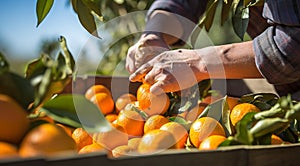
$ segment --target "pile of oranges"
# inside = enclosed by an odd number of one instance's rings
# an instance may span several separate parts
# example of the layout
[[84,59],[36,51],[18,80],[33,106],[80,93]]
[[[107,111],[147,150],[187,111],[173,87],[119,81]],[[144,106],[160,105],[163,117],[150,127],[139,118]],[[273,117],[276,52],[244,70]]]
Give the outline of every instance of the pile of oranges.
[[[102,85],[93,85],[85,93],[86,98],[96,104],[105,117],[107,121],[109,121],[113,127],[111,131],[96,133],[89,133],[89,143],[84,146],[81,150],[79,148],[79,153],[87,153],[93,151],[107,151],[111,157],[130,156],[134,155],[158,153],[168,149],[188,149],[192,148],[202,150],[210,150],[217,149],[220,143],[227,139],[225,129],[219,121],[211,117],[206,117],[196,118],[202,113],[206,106],[220,98],[220,95],[216,98],[212,96],[208,97],[201,101],[198,105],[191,109],[182,113],[169,116],[166,113],[170,106],[170,100],[167,94],[155,95],[151,93],[149,84],[143,83],[138,89],[136,95],[128,93],[121,95],[114,101],[108,89]],[[239,103],[239,98],[228,97],[226,98],[230,111],[231,109],[230,118],[233,127],[248,112],[256,112],[260,111],[255,105],[248,103]],[[273,144],[283,144],[282,140],[274,135],[272,138]],[[175,120],[177,118],[185,119],[187,125]],[[84,142],[77,141],[78,147]],[[74,129],[77,130],[84,131],[84,129]],[[82,137],[88,134],[84,133]],[[89,146],[88,150],[84,149]]]
[[0,159],[6,158],[17,157],[33,157],[39,155],[44,155],[48,156],[53,155],[59,152],[63,152],[70,151],[70,153],[76,153],[77,147],[76,142],[71,138],[72,129],[60,124],[55,123],[50,117],[46,116],[32,120],[28,117],[28,113],[12,98],[4,94],[0,94],[0,107],[1,105],[0,114]]
[[[210,117],[205,117],[197,118],[203,111],[205,107],[216,99],[209,97],[202,101],[196,107],[177,115],[165,116],[170,106],[170,100],[167,94],[155,95],[150,92],[150,85],[144,83],[138,89],[136,95],[127,93],[120,96],[114,101],[109,89],[103,85],[94,85],[85,91],[85,97],[97,106],[106,119],[112,125],[111,130],[103,132],[91,133],[85,130],[84,127],[76,128],[57,123],[52,119],[46,115],[42,118],[31,121],[27,116],[26,111],[22,108],[11,98],[5,95],[0,95],[0,158],[15,157],[19,157],[50,156],[68,151],[69,153],[80,154],[96,152],[105,152],[111,157],[130,156],[135,155],[159,153],[167,149],[187,149],[191,148],[202,150],[208,150],[217,149],[218,145],[224,141],[227,137],[225,129],[219,121]],[[246,103],[239,103],[238,98],[226,97],[230,112],[230,119],[233,126],[248,112],[256,112],[260,111],[257,107],[252,104]],[[272,144],[280,144],[284,143],[278,136],[272,135]],[[189,123],[183,124],[175,120],[177,118],[183,119]]]

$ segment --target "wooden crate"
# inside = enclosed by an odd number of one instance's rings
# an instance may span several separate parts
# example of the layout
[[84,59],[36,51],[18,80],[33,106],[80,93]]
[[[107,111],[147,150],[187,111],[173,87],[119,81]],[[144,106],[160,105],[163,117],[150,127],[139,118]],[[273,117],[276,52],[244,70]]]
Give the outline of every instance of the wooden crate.
[[[256,166],[279,165],[300,165],[300,144],[291,144],[287,145],[279,145],[257,146],[241,146],[227,147],[216,150],[206,151],[202,151],[194,150],[190,151],[184,150],[166,150],[158,154],[139,156],[132,156],[119,158],[115,159],[109,158],[106,154],[102,152],[90,154],[77,155],[65,153],[49,158],[36,158],[0,160],[0,165],[7,166],[88,166],[97,166],[101,165],[106,166],[152,166],[156,165],[171,166],[196,166],[207,165],[214,166],[218,165],[239,166]],[[124,93],[130,92],[130,93],[135,94],[140,83],[130,83],[127,77],[118,77],[114,78],[108,77],[99,77],[89,76],[87,77],[79,77],[73,82],[69,84],[63,93],[79,93],[83,94],[89,87],[96,84],[100,84],[104,85],[111,90],[114,99]]]

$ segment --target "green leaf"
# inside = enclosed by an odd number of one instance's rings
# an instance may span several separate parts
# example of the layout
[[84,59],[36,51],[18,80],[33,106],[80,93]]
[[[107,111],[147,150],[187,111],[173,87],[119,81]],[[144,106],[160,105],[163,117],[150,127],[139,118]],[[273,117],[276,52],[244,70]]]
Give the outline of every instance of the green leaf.
[[241,143],[245,145],[252,145],[254,139],[253,135],[249,132],[249,125],[250,127],[254,120],[254,118],[255,112],[248,112],[238,123],[237,121],[236,128],[236,133],[234,137],[234,139]]
[[216,0],[209,0],[207,4],[205,13],[204,14],[200,20],[198,25],[199,27],[203,27],[204,26],[207,31],[209,31],[212,25],[214,18],[214,17],[218,3],[220,1]]
[[189,129],[192,123],[187,121],[183,118],[178,116],[173,116],[169,118],[168,117],[169,121],[178,123],[184,126],[186,130],[190,130]]
[[252,145],[271,145],[271,135],[273,134],[268,134],[263,136],[255,138],[254,139]]
[[217,146],[220,147],[230,146],[239,145],[243,145],[241,143],[236,140],[231,136],[230,135],[227,139]]
[[297,143],[299,142],[298,133],[299,129],[294,128],[293,123],[291,126],[282,132],[277,135],[281,138],[283,139],[281,140],[292,143]]
[[5,72],[9,71],[9,64],[6,59],[4,55],[0,52],[0,74],[4,73]]
[[233,0],[229,0],[225,2],[224,0],[223,2],[221,14],[221,25],[223,25],[225,23],[229,16],[231,11],[231,8]]
[[284,109],[280,108],[280,104],[279,103],[277,104],[268,110],[263,111],[259,112],[256,115],[255,113],[255,118],[256,120],[260,120],[268,118],[272,118],[277,117],[283,118],[285,116],[286,112]]
[[265,0],[244,0],[245,7],[256,6],[262,6]]
[[194,46],[202,28],[205,27],[206,30],[209,31],[212,25],[217,6],[219,1],[217,0],[209,0],[206,7],[206,11],[201,18],[198,24],[193,31],[192,35],[191,36],[191,42],[193,46]]
[[279,98],[276,94],[270,93],[253,93],[255,94],[250,94],[244,95],[240,98],[240,102],[243,103],[251,103],[258,107],[261,110],[267,110],[269,109],[276,104]]
[[75,65],[75,61],[72,55],[68,49],[65,38],[61,36],[60,40],[61,52],[59,52],[57,59],[53,59],[46,54],[42,54],[40,58],[35,60],[28,64],[25,72],[27,78],[31,80],[31,82],[35,88],[35,98],[34,105],[33,109],[44,103],[44,102],[48,100],[54,95],[61,92],[65,87],[71,80],[72,73],[74,75]]
[[238,6],[238,4],[243,0],[233,0],[232,5],[232,12],[233,14],[237,12]]
[[146,114],[146,113],[135,106],[133,106],[135,105],[130,103],[126,105],[124,109],[124,110],[129,111],[134,111],[140,114],[144,120],[148,119],[149,117],[150,116]]
[[82,95],[76,94],[63,94],[65,95],[60,95],[46,102],[41,109],[43,111],[49,116],[53,118],[55,121],[75,127],[84,127],[87,131],[92,132],[106,131],[111,129],[111,125],[105,118],[97,106],[88,100]]
[[213,0],[212,4],[209,7],[206,11],[207,12],[206,15],[205,21],[204,25],[205,23],[205,28],[207,31],[208,33],[213,23],[214,18],[218,4],[219,1],[217,0]]
[[274,117],[276,118],[269,118],[258,121],[250,130],[250,133],[255,137],[259,137],[264,136],[268,134],[274,134],[279,133],[283,131],[288,128],[290,123],[289,120],[280,118],[278,117]]
[[243,102],[251,103],[255,101],[255,100],[259,100],[264,102],[268,102],[272,100],[275,100],[277,103],[278,98],[279,98],[276,94],[270,93],[255,93],[253,94],[248,94],[241,96],[241,97],[240,101]]
[[62,55],[63,53],[64,57],[63,59],[65,63],[59,63],[59,67],[64,66],[65,70],[65,71],[67,74],[71,74],[74,73],[75,67],[75,61],[72,55],[67,46],[67,44],[66,40],[62,35],[60,38],[60,44],[62,51]]
[[188,123],[184,118],[175,116],[173,116],[167,119],[171,120],[169,121],[176,122],[182,124],[187,124]]
[[77,10],[77,14],[81,24],[90,34],[94,35],[94,36],[99,38],[95,21],[94,17],[91,12],[91,11],[83,2],[83,0],[77,0],[77,5],[76,3]]
[[16,74],[10,72],[7,72],[0,74],[0,84],[0,93],[5,94],[11,97],[17,101],[25,110],[27,110],[29,106],[34,100],[34,89],[29,80],[22,77]]
[[228,135],[232,135],[234,131],[234,129],[232,125],[231,124],[230,117],[230,113],[231,109],[230,111],[229,106],[227,102],[227,96],[226,96],[221,100],[223,101],[222,106],[222,123],[226,130],[227,130],[228,134]]
[[285,118],[292,120],[294,120],[294,119],[299,121],[300,119],[300,102],[299,102],[293,106],[288,110],[285,116]]
[[76,13],[78,13],[77,6],[77,0],[71,0],[71,2],[73,9]]
[[83,3],[92,11],[96,14],[97,14],[98,17],[101,17],[102,16],[101,9],[101,5],[100,0],[82,0]]
[[29,80],[9,71],[9,65],[4,56],[0,51],[0,92],[1,94],[5,94],[9,96],[15,100],[26,110],[27,110],[29,106],[34,100],[34,89]]
[[226,101],[226,95],[225,97],[214,102],[207,106],[204,110],[199,116],[198,118],[207,116],[210,117],[211,117],[217,120],[221,123],[225,130],[227,136],[231,135],[233,132],[232,127],[230,121],[230,111],[228,105]]
[[26,68],[25,69],[25,76],[27,79],[31,79],[39,76],[43,74],[47,68],[47,66],[45,65],[50,58],[48,55],[44,54],[43,55],[42,53],[41,58],[36,59],[27,64]]
[[210,94],[211,84],[212,86],[212,80],[208,79],[204,80],[203,80],[198,83],[198,89],[200,94],[200,98],[202,99],[206,97]]
[[54,0],[37,0],[36,8],[37,20],[38,18],[37,23],[37,28],[39,25],[44,19],[48,14],[53,5]]
[[39,83],[36,87],[36,91],[35,98],[34,106],[37,107],[45,101],[51,98],[53,94],[49,89],[51,83],[51,79],[52,75],[51,72],[52,72],[51,68],[48,68],[43,74]]
[[188,100],[189,101],[186,101],[184,105],[178,109],[178,113],[182,113],[190,109],[191,108],[192,108],[193,103],[192,102]]
[[195,47],[196,42],[200,33],[202,28],[201,29],[199,23],[197,27],[196,25],[192,32],[190,39],[192,46],[193,47]]
[[245,34],[248,26],[249,20],[249,8],[244,8],[244,1],[242,0],[240,0],[238,4],[234,7],[233,11],[234,10],[232,18],[232,22],[234,31],[241,40],[243,40]]

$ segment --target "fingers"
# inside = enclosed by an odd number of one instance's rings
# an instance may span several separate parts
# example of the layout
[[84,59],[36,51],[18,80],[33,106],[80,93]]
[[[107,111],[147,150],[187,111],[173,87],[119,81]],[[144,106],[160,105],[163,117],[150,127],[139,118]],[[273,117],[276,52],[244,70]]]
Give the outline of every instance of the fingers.
[[[152,68],[145,76],[145,82],[150,83],[148,84],[153,84],[159,80],[155,77],[160,76],[161,76],[162,72],[162,69],[157,67],[152,67]],[[163,78],[159,79],[162,80],[163,80]]]
[[150,91],[152,93],[156,95],[159,95],[163,93],[174,92],[179,90],[180,89],[178,83],[177,85],[177,81],[172,79],[173,80],[162,79],[164,80],[160,80],[156,82],[151,86]]
[[139,68],[132,74],[129,76],[129,80],[133,82],[138,82],[136,81],[143,82],[143,78],[145,77],[148,72],[152,70],[153,66],[148,63],[147,63],[143,65]]

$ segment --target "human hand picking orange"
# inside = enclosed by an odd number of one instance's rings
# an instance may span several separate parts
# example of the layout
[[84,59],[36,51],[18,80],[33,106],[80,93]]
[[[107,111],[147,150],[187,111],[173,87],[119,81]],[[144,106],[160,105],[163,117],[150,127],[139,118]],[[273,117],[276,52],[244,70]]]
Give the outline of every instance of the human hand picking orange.
[[180,49],[181,50],[166,51],[160,54],[148,62],[143,65],[139,68],[130,76],[130,80],[136,82],[134,81],[146,82],[152,85],[150,91],[155,94],[159,94],[163,92],[172,92],[180,90],[185,89],[192,86],[198,82],[200,78],[202,79],[207,77],[204,65],[201,65],[201,58],[194,50]]

